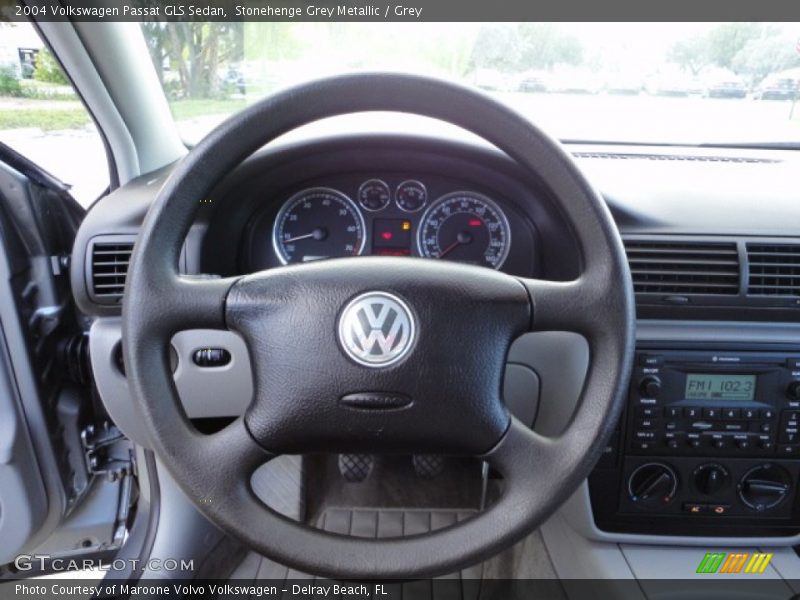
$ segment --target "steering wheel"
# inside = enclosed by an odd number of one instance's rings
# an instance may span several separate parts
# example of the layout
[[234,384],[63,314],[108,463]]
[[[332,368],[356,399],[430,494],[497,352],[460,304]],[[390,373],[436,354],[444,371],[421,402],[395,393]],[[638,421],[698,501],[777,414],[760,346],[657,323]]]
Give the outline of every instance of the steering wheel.
[[[517,541],[541,524],[589,474],[619,417],[632,360],[634,328],[632,283],[619,234],[606,206],[559,144],[518,114],[481,93],[440,80],[397,74],[357,74],[311,82],[266,98],[220,124],[177,165],[148,212],[135,245],[123,300],[123,335],[128,379],[157,453],[189,498],[210,520],[254,550],[278,562],[317,575],[340,578],[406,578],[445,574],[486,558]],[[279,135],[323,117],[366,111],[395,111],[427,116],[455,124],[488,140],[536,176],[548,190],[574,232],[583,268],[575,281],[557,282],[514,277],[487,268],[424,259],[377,257],[345,258],[277,268],[241,277],[220,278],[180,275],[178,269],[181,247],[201,200],[246,157]],[[253,470],[279,454],[312,452],[429,453],[479,456],[504,477],[504,493],[489,509],[455,525],[419,536],[370,540],[327,533],[287,519],[263,505],[248,485]],[[558,437],[539,436],[509,414],[502,401],[502,383],[508,349],[516,337],[533,330],[567,330],[582,333],[590,347],[590,362],[579,404],[567,428]],[[195,328],[231,329],[244,337],[253,366],[254,396],[244,416],[217,433],[205,435],[193,428],[183,410],[171,374],[168,348],[174,332]]]

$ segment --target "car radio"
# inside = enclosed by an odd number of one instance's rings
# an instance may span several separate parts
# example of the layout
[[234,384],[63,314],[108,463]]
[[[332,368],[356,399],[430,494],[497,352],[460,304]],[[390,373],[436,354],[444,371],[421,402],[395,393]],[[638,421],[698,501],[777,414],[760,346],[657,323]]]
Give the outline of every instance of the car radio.
[[629,454],[684,456],[700,455],[717,456],[765,456],[787,457],[800,456],[800,354],[746,352],[742,353],[703,351],[674,351],[652,352],[638,352],[629,398],[627,449]]
[[794,490],[800,477],[800,351],[767,348],[763,351],[695,348],[638,348],[626,407],[616,432],[588,482],[595,524],[604,531],[666,535],[703,535],[726,536],[749,534],[777,536],[800,535],[800,495]]

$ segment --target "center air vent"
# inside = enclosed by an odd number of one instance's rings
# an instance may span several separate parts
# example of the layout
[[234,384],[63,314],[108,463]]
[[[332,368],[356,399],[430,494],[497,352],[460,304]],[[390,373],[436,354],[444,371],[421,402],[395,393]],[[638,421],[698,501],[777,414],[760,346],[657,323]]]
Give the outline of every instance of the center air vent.
[[748,294],[756,296],[800,296],[800,244],[771,244],[750,243],[746,244],[749,267],[749,277]]
[[119,304],[123,295],[126,277],[135,238],[131,236],[105,236],[92,242],[90,257],[89,284],[90,297],[99,304]]
[[735,295],[739,293],[740,272],[737,245],[733,242],[705,242],[662,240],[639,240],[625,239],[625,245],[636,293],[679,295]]

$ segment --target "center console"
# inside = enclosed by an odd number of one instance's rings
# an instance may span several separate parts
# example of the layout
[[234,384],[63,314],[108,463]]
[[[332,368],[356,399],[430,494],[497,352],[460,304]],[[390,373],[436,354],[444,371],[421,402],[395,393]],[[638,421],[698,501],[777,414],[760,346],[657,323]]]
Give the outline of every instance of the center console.
[[660,535],[720,536],[792,536],[800,533],[800,496],[795,492],[800,476],[800,349],[766,347],[742,350],[683,345],[679,348],[640,346],[637,351],[627,405],[616,432],[589,480],[590,495],[595,523],[600,531]]

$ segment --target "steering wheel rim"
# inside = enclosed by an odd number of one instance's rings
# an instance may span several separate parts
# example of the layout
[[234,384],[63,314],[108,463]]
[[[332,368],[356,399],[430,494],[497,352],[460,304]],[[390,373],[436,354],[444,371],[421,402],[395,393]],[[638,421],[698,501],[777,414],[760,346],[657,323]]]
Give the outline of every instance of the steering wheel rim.
[[[439,80],[400,74],[357,74],[315,81],[266,98],[227,120],[204,139],[177,165],[147,214],[135,246],[127,278],[123,309],[123,339],[130,388],[139,406],[155,450],[190,499],[212,521],[260,553],[288,566],[323,576],[342,578],[401,578],[440,575],[481,560],[518,541],[545,520],[586,478],[611,434],[623,405],[634,345],[634,304],[630,275],[620,237],[608,209],[560,145],[517,113],[479,92]],[[329,266],[280,267],[257,277],[219,279],[178,275],[178,258],[199,203],[228,172],[269,141],[302,125],[330,116],[367,111],[407,112],[446,121],[477,134],[507,153],[544,183],[572,229],[582,257],[582,273],[576,281],[552,282],[493,274],[483,283],[485,268],[438,264],[429,268],[429,280],[455,273],[461,280],[476,281],[477,294],[496,285],[504,291],[514,322],[507,333],[519,336],[522,320],[525,330],[571,330],[585,335],[590,347],[590,362],[577,410],[565,431],[555,439],[536,434],[512,417],[500,424],[495,413],[487,419],[503,430],[496,443],[477,452],[502,474],[507,483],[500,500],[474,518],[424,536],[373,540],[335,535],[298,524],[266,508],[249,488],[250,473],[275,455],[253,438],[254,421],[241,418],[214,435],[202,435],[193,428],[182,409],[169,367],[169,339],[178,330],[194,328],[224,328],[254,320],[253,315],[240,316],[255,305],[254,284],[260,292],[276,282],[302,280],[313,269],[341,268],[341,261],[325,261]],[[384,268],[403,271],[411,259],[380,259]],[[252,354],[265,344],[262,330],[247,341]],[[367,259],[343,259],[357,272]],[[283,301],[279,292],[265,303]],[[523,294],[527,313],[519,312]]]

